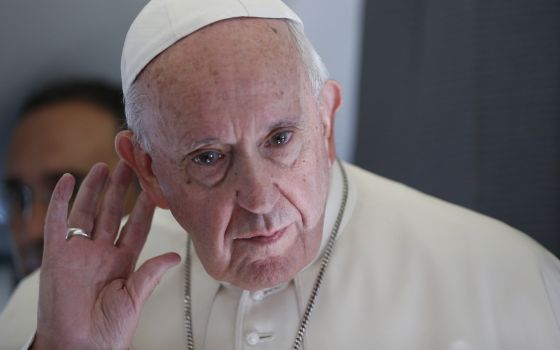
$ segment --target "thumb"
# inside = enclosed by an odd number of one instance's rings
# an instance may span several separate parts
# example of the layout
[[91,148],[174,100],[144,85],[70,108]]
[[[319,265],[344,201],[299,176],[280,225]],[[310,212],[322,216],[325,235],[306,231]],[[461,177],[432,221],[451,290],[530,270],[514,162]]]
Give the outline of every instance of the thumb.
[[134,272],[127,281],[127,287],[134,299],[134,305],[142,306],[152,293],[162,277],[170,268],[180,263],[181,259],[179,255],[175,253],[168,253],[152,258],[144,262],[137,271]]

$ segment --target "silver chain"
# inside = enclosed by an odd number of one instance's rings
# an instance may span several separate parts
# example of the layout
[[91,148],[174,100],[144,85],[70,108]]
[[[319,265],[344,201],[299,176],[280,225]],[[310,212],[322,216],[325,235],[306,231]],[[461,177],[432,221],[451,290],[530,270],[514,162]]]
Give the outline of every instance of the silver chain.
[[[314,284],[309,298],[295,338],[292,350],[297,350],[301,349],[309,321],[314,308],[317,297],[333,250],[337,235],[344,213],[347,201],[348,193],[348,182],[347,175],[341,161],[337,158],[343,177],[343,196],[339,210],[323,255],[320,269]],[[190,250],[191,242],[190,237],[187,240],[185,265],[184,298],[185,326],[187,341],[187,350],[194,350],[194,340],[192,328],[191,293],[191,257]]]
[[189,236],[187,239],[185,266],[184,297],[184,301],[185,323],[186,334],[187,340],[187,350],[194,350],[194,341],[192,328],[191,295],[191,258],[190,249],[191,241]]

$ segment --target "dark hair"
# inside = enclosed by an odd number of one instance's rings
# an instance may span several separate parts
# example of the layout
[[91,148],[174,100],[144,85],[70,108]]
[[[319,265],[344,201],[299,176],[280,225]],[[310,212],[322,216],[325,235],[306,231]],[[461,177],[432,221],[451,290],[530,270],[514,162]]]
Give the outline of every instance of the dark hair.
[[122,92],[119,88],[107,82],[94,80],[72,80],[70,81],[63,81],[50,84],[32,94],[24,103],[20,112],[22,118],[34,110],[43,107],[54,104],[65,102],[79,101],[93,104],[106,110],[112,114],[117,122],[118,130],[126,129],[126,123]]

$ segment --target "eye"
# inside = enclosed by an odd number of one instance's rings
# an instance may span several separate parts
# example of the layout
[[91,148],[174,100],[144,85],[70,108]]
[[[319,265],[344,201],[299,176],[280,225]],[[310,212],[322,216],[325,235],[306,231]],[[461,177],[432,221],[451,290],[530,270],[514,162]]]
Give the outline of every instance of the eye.
[[278,146],[286,144],[289,142],[294,132],[290,131],[283,131],[278,133],[272,136],[272,137],[269,141],[270,144],[274,146]]
[[216,151],[206,151],[204,152],[199,154],[192,158],[192,160],[195,164],[207,166],[211,166],[215,164],[218,160],[222,159],[224,156],[223,154]]

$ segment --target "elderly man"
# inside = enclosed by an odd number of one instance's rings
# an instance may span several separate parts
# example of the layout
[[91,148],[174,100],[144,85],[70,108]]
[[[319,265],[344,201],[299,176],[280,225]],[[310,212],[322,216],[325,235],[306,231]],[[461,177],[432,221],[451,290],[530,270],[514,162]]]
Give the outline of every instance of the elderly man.
[[[75,181],[69,174],[62,177],[54,191],[46,224],[45,257],[40,279],[37,327],[17,325],[19,332],[33,339],[32,348],[71,349],[420,349],[556,349],[560,347],[559,261],[524,235],[499,222],[443,202],[336,160],[333,139],[333,120],[342,98],[339,84],[327,79],[322,63],[302,33],[300,20],[278,0],[154,0],[142,11],[130,29],[124,48],[122,70],[130,130],[119,134],[115,143],[123,162],[111,176],[104,165],[95,165],[79,190],[74,206],[67,216],[67,204]],[[132,170],[138,175],[144,190],[120,235],[118,230],[124,191]],[[34,293],[37,281],[26,281],[19,294]],[[18,294],[5,313],[16,318]],[[167,211],[157,209],[148,239],[154,205]]]
[[[7,154],[5,188],[8,200],[10,233],[14,244],[14,260],[18,279],[30,274],[40,266],[43,249],[43,233],[44,221],[48,203],[57,180],[66,172],[71,172],[79,183],[96,162],[105,162],[113,169],[118,162],[118,157],[113,147],[113,138],[125,123],[122,95],[118,88],[109,84],[92,80],[75,80],[51,84],[34,93],[23,105],[20,120],[11,138]],[[130,210],[134,201],[134,191],[130,191],[128,201]]]

